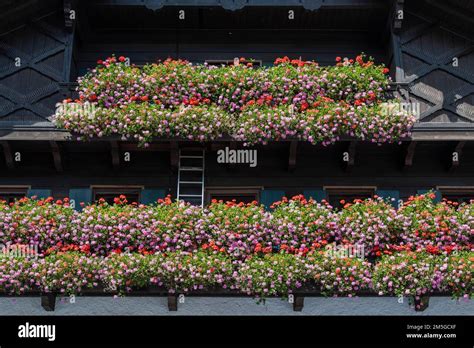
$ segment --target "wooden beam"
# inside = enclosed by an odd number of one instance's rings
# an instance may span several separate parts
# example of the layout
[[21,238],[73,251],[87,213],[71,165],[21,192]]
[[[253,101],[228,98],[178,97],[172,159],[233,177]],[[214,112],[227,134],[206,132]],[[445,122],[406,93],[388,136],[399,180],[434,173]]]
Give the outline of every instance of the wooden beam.
[[467,142],[463,141],[459,141],[456,145],[454,150],[452,154],[451,163],[449,170],[452,171],[459,167],[460,162],[460,158],[465,144]]
[[48,142],[50,143],[53,159],[55,168],[57,172],[63,172],[60,150],[57,142],[53,141]]
[[10,145],[8,142],[9,141],[0,141],[0,145],[2,145],[4,155],[6,164],[8,169],[10,170],[14,169],[14,164],[13,157]]
[[119,169],[120,165],[120,159],[119,150],[119,146],[117,141],[111,141],[110,143],[111,147],[111,151],[112,163],[114,169]]
[[413,141],[409,143],[406,150],[404,161],[404,168],[406,168],[412,166],[413,162],[413,160],[417,143],[416,141]]
[[355,141],[350,141],[348,144],[347,149],[346,151],[348,156],[347,161],[344,161],[345,165],[345,171],[347,172],[351,171],[355,163],[356,147],[357,142]]
[[296,158],[298,141],[294,140],[290,142],[289,153],[288,165],[288,169],[289,171],[293,171],[296,167]]

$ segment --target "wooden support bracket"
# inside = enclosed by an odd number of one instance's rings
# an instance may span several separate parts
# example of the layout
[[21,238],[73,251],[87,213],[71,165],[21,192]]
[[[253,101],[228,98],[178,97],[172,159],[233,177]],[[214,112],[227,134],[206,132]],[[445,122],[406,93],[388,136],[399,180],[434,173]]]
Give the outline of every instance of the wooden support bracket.
[[41,296],[41,306],[47,311],[53,311],[55,310],[56,298],[56,293],[42,293]]
[[296,167],[296,160],[297,148],[298,142],[294,140],[290,142],[289,153],[288,166],[288,170],[290,171],[294,171]]
[[429,305],[429,301],[430,297],[428,296],[416,296],[412,298],[412,302],[414,305],[415,312],[416,311],[423,311],[427,309]]
[[176,294],[169,294],[168,297],[168,307],[169,311],[177,311],[178,309],[178,295]]
[[2,145],[4,155],[6,164],[8,169],[10,170],[14,169],[14,164],[13,157],[10,145],[8,142],[9,141],[0,141],[0,145]]
[[[235,141],[231,141],[230,143],[229,141],[229,150],[236,150],[237,148],[237,143]],[[227,170],[235,170],[236,166],[236,164],[234,163],[228,163],[226,167],[227,167]]]
[[417,143],[416,141],[413,141],[409,143],[409,144],[406,151],[404,161],[404,168],[406,168],[412,166],[413,162],[413,160]]
[[304,296],[298,295],[294,295],[293,310],[294,311],[298,311],[298,312],[302,311],[302,310],[304,306]]
[[171,141],[170,144],[170,164],[172,172],[177,172],[179,163],[179,150],[178,143],[175,141]]
[[117,141],[111,141],[110,143],[111,147],[111,151],[112,163],[113,167],[115,170],[119,169],[120,165],[119,146]]
[[456,145],[454,150],[452,154],[451,165],[449,169],[451,171],[452,171],[458,167],[459,167],[460,162],[460,158],[465,144],[467,142],[463,141],[459,141]]
[[57,142],[55,141],[51,141],[49,142],[51,147],[53,158],[55,168],[57,172],[62,172],[63,170],[60,150]]
[[357,142],[356,141],[352,141],[348,143],[347,151],[346,149],[347,154],[344,154],[344,156],[346,155],[348,156],[347,161],[344,161],[345,165],[345,171],[347,172],[351,171],[354,166],[355,163],[356,147]]

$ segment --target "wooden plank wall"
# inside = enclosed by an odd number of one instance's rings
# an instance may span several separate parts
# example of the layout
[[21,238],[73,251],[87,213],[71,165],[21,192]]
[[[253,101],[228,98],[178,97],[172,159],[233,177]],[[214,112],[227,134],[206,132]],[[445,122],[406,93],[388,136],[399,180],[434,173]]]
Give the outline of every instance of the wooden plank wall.
[[[201,63],[208,59],[231,59],[242,56],[261,60],[266,64],[272,64],[275,58],[287,55],[293,58],[313,59],[324,65],[333,64],[336,56],[354,57],[361,52],[371,55],[379,62],[385,61],[386,55],[384,28],[388,11],[383,8],[375,9],[306,11],[299,7],[290,8],[252,7],[237,11],[226,11],[221,8],[185,8],[186,19],[182,21],[177,20],[179,8],[167,7],[155,12],[140,7],[124,8],[84,6],[82,19],[79,25],[79,35],[76,60],[78,73],[83,74],[87,68],[95,66],[96,61],[114,53],[129,56],[134,63],[141,64],[171,57],[186,59],[194,62]],[[288,20],[288,9],[294,10],[295,20]]]
[[68,81],[67,68],[70,63],[70,56],[68,47],[72,47],[72,33],[64,28],[64,17],[61,7],[53,6],[40,13],[36,13],[26,16],[13,28],[0,30],[0,128],[27,127],[53,127],[49,119],[54,112],[55,105],[63,96],[60,84]]
[[[401,67],[404,72],[398,82],[406,83],[411,102],[419,103],[421,111],[419,127],[462,127],[466,129],[474,129],[474,38],[472,30],[468,30],[460,25],[467,23],[465,17],[474,14],[474,5],[462,1],[464,8],[452,6],[442,1],[430,1],[431,5],[436,6],[421,5],[422,2],[406,2],[404,10],[405,16],[400,33]],[[449,6],[449,12],[437,6]],[[453,66],[454,58],[457,62],[457,66]],[[474,22],[471,16],[471,27]]]

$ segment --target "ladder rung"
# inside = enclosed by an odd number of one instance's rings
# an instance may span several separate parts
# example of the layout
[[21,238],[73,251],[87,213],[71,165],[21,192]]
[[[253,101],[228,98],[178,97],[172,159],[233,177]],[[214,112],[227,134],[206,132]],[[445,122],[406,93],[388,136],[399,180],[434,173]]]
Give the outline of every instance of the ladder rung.
[[179,194],[181,195],[177,198],[182,197],[197,197],[201,198],[203,196],[201,195],[185,194]]
[[181,155],[180,158],[198,158],[202,159],[203,157],[204,156],[199,156],[195,155],[197,156],[191,155]]
[[179,185],[180,184],[202,184],[202,181],[180,181]]
[[201,167],[181,167],[180,170],[183,171],[201,171],[204,169]]
[[185,152],[189,151],[194,152],[202,152],[204,151],[203,147],[188,146],[190,147],[185,147],[180,149],[181,152]]

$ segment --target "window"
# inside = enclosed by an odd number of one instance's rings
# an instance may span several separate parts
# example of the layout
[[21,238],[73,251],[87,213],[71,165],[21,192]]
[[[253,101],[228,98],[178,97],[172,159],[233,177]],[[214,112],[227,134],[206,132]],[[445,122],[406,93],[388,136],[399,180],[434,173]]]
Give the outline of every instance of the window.
[[253,201],[259,201],[259,188],[218,188],[206,189],[206,199],[205,201],[208,205],[213,199],[220,200],[225,202],[235,200],[237,204],[241,202],[245,203],[249,203]]
[[16,200],[20,199],[26,196],[27,194],[28,188],[26,187],[0,187],[0,200],[6,201],[8,203],[12,203]]
[[438,187],[438,189],[441,193],[442,198],[452,202],[456,202],[460,204],[463,203],[470,203],[471,200],[474,200],[474,187]]
[[340,209],[347,203],[352,203],[356,199],[360,199],[362,200],[373,197],[375,192],[375,187],[325,187],[329,204],[335,208]]
[[97,202],[100,198],[105,199],[106,203],[113,204],[114,202],[114,198],[118,197],[121,195],[125,196],[129,204],[136,202],[137,204],[140,200],[141,187],[137,187],[123,186],[124,187],[116,186],[110,186],[108,187],[93,187],[93,202]]

